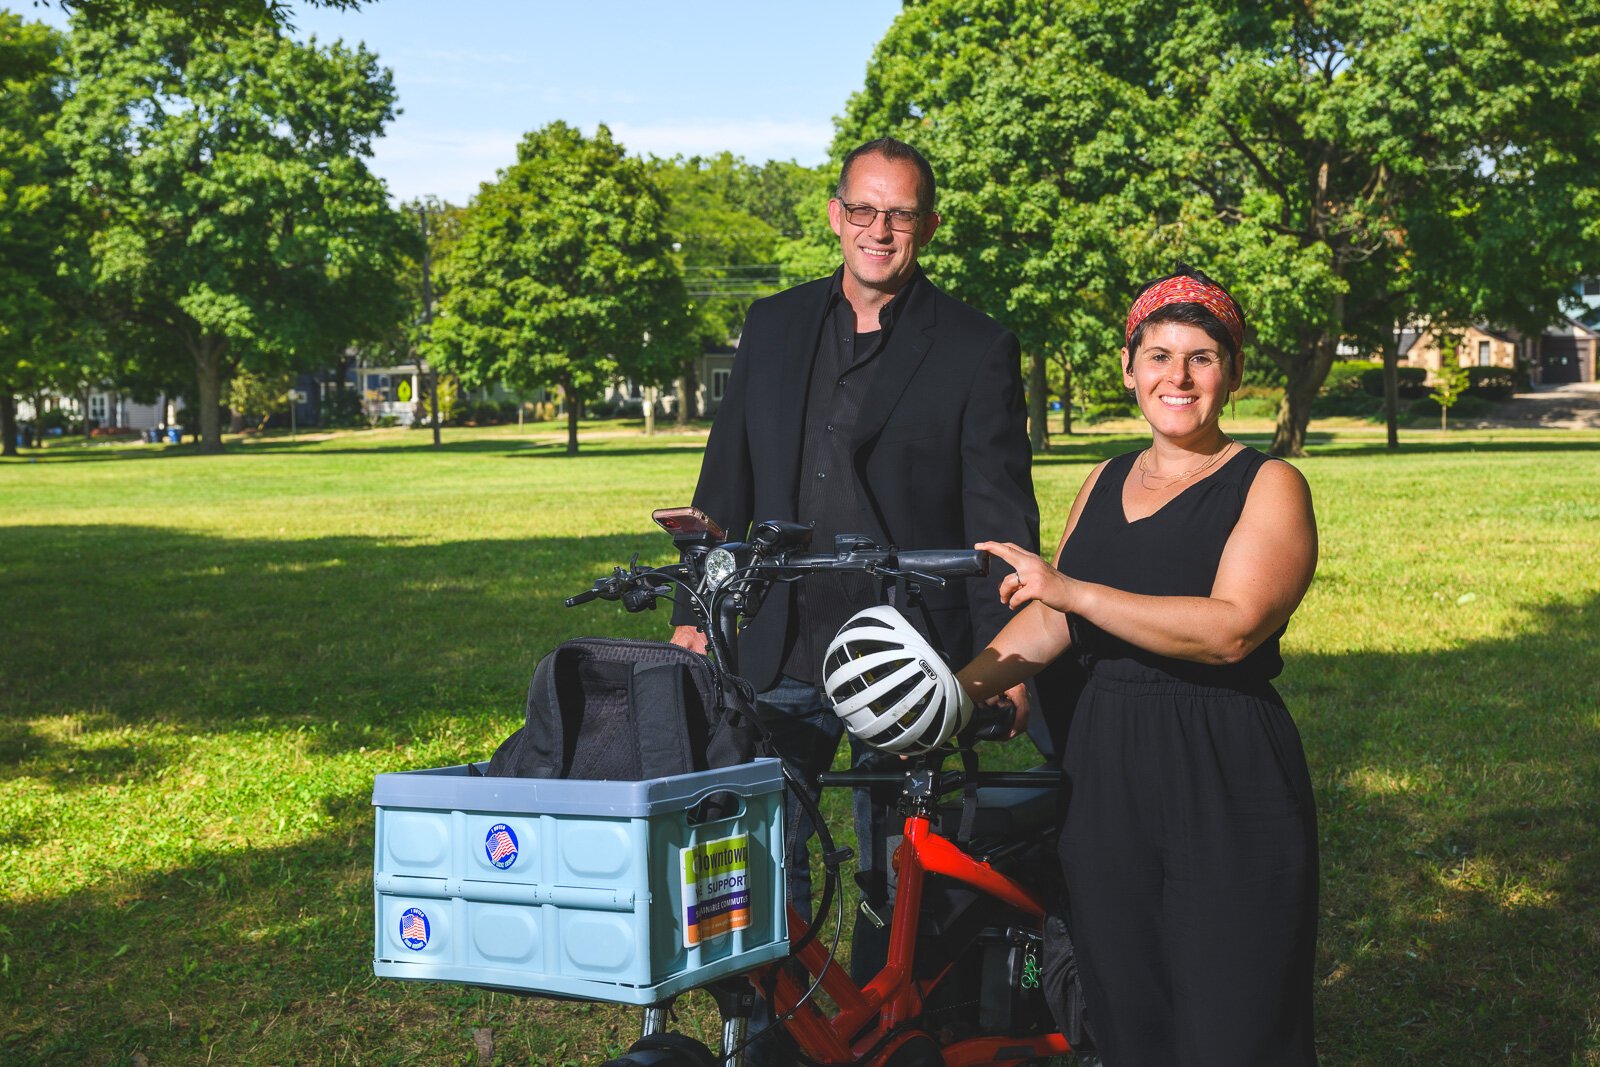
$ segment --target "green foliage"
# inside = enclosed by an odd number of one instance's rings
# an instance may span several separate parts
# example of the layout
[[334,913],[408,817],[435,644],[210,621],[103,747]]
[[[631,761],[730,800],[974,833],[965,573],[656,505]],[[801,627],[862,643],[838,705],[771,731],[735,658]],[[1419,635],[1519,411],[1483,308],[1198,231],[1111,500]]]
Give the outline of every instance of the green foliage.
[[1517,371],[1511,369],[1491,366],[1473,366],[1467,368],[1468,383],[1466,391],[1467,396],[1476,396],[1492,402],[1509,400],[1519,386]]
[[[178,19],[196,31],[207,32],[275,24],[292,28],[293,0],[143,0],[139,5],[129,5],[126,0],[56,0],[64,9],[75,14],[85,23],[98,24],[125,22],[157,10]],[[340,10],[354,10],[365,0],[301,0],[306,6]]]
[[[8,397],[52,387],[72,388],[72,352],[65,344],[70,328],[72,294],[59,275],[75,250],[80,229],[66,193],[65,160],[51,137],[68,89],[61,60],[64,38],[43,24],[27,22],[12,12],[0,10],[0,393]],[[4,441],[6,454],[15,454],[15,440]]]
[[97,216],[86,273],[98,299],[117,320],[156,328],[194,360],[204,448],[221,448],[216,412],[224,380],[235,365],[267,373],[326,362],[354,341],[382,335],[401,313],[394,260],[411,236],[387,203],[385,187],[366,167],[371,142],[394,115],[391,77],[365,49],[295,43],[269,24],[242,27],[222,35],[199,34],[176,16],[151,11],[133,23],[78,22],[71,37],[68,62],[77,87],[58,124],[82,207]]
[[777,161],[755,166],[727,152],[711,157],[680,157],[650,161],[651,174],[667,199],[667,224],[684,270],[686,291],[695,311],[696,348],[724,345],[738,335],[750,303],[781,288],[777,245],[797,226],[796,213],[807,194],[822,184],[819,171]]
[[[1330,366],[1329,372],[1319,392],[1320,396],[1339,396],[1363,391],[1363,377],[1376,367],[1371,360],[1338,360]],[[1382,369],[1379,365],[1376,369],[1381,373]]]
[[1492,411],[1492,403],[1488,399],[1463,392],[1446,405],[1439,400],[1438,389],[1429,394],[1411,401],[1406,410],[1407,418],[1420,423],[1437,422],[1444,428],[1447,416],[1452,413],[1459,418],[1476,419],[1486,417]]
[[319,413],[319,421],[322,426],[330,428],[353,428],[365,426],[367,422],[360,393],[353,389],[339,389],[325,394],[322,400]]
[[[1428,373],[1426,368],[1414,366],[1397,366],[1396,371],[1399,398],[1405,400],[1417,399],[1427,394],[1426,384]],[[1381,399],[1384,394],[1383,368],[1377,367],[1364,371],[1360,378],[1362,389],[1369,395]]]
[[1435,373],[1435,381],[1429,397],[1438,407],[1441,420],[1441,429],[1447,428],[1448,411],[1463,397],[1469,383],[1467,368],[1458,363],[1458,343],[1451,341],[1440,344],[1441,365]]
[[230,380],[227,392],[227,404],[232,411],[257,423],[257,428],[263,428],[273,415],[287,411],[288,403],[287,394],[294,384],[294,375],[290,373],[259,373],[239,370]]
[[1295,454],[1302,446],[1310,407],[1343,340],[1376,350],[1397,322],[1423,316],[1464,321],[1487,319],[1533,328],[1553,315],[1572,279],[1600,260],[1600,136],[1600,22],[1586,6],[1491,0],[1431,4],[1378,0],[1354,4],[1262,4],[1237,0],[1095,0],[1067,5],[1044,0],[931,0],[906,7],[874,55],[863,91],[849,103],[835,146],[894,131],[926,149],[946,186],[948,225],[928,259],[941,281],[1016,328],[1031,351],[1044,344],[1080,368],[1119,343],[1118,322],[1138,279],[1165,272],[1180,258],[1201,265],[1231,287],[1246,308],[1252,345],[1282,372],[1285,394],[1273,451]]
[[593,397],[604,384],[621,375],[656,384],[672,377],[695,340],[662,195],[643,161],[628,157],[603,124],[592,139],[559,121],[523,137],[516,162],[482,188],[462,219],[460,235],[440,267],[447,284],[429,356],[473,386],[503,383],[519,392],[559,384],[568,399],[571,451],[577,451],[575,399]]

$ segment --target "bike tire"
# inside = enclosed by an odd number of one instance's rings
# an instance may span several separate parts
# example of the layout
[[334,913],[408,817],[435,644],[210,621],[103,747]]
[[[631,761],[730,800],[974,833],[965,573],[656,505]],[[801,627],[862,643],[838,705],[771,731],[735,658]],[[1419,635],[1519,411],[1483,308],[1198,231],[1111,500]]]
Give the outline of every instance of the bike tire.
[[605,1062],[601,1067],[719,1067],[719,1059],[704,1043],[685,1035],[673,1033],[660,1033],[642,1037],[622,1056]]

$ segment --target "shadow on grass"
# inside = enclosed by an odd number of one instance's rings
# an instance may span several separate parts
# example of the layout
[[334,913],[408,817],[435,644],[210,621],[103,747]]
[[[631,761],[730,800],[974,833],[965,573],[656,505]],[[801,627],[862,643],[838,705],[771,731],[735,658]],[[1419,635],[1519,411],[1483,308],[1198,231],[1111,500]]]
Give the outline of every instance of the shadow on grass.
[[[372,976],[371,808],[364,794],[327,797],[322,805],[334,829],[285,847],[202,853],[183,866],[50,899],[0,907],[7,965],[0,977],[0,1059],[9,1064],[126,1063],[138,1051],[154,1063],[382,1062],[395,1064],[473,1062],[472,1028],[493,1028],[505,1063],[598,1062],[626,1046],[635,1037],[636,1010],[584,1008],[577,1028],[573,1006],[432,983],[376,982]],[[546,1059],[546,1050],[566,1049],[559,1059]]]
[[1593,1004],[1600,1003],[1600,973],[1592,963],[1600,927],[1594,905],[1600,887],[1600,840],[1592,831],[1600,817],[1600,679],[1588,668],[1600,639],[1600,596],[1581,603],[1548,605],[1532,627],[1498,641],[1421,655],[1377,654],[1302,657],[1291,663],[1284,695],[1301,724],[1317,788],[1323,850],[1318,1026],[1323,1062],[1345,1064],[1502,1062],[1579,1063],[1600,1054]]
[[[665,561],[672,553],[664,534],[413,544],[359,537],[283,540],[216,538],[156,526],[0,527],[0,557],[7,561],[6,637],[0,650],[0,779],[28,775],[67,789],[101,784],[181,758],[183,736],[317,726],[308,744],[320,752],[403,743],[446,715],[518,719],[527,679],[539,656],[562,640],[582,633],[666,637],[670,618],[665,610],[635,617],[608,603],[567,610],[560,603],[599,576],[636,554]],[[93,748],[80,739],[93,730]]]

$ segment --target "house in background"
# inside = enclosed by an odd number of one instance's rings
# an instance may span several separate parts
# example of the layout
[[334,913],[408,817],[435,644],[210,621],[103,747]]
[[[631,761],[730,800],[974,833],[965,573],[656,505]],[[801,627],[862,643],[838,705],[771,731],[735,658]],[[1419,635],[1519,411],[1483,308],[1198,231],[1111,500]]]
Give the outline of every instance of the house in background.
[[[695,361],[695,409],[701,419],[714,416],[725,394],[730,379],[736,343],[703,352]],[[619,412],[640,413],[644,402],[644,388],[631,378],[614,380],[602,399]],[[674,415],[677,402],[676,392],[671,387],[657,390],[656,404],[658,413],[663,416]]]
[[1443,335],[1430,329],[1420,331],[1410,330],[1402,332],[1399,354],[1401,365],[1427,368],[1430,372],[1439,370],[1443,359],[1444,341],[1453,340],[1456,345],[1456,361],[1463,366],[1492,366],[1515,370],[1523,341],[1514,333],[1479,323],[1455,335]]
[[[1536,336],[1526,336],[1517,331],[1477,323],[1455,335],[1457,364],[1469,367],[1500,367],[1510,370],[1523,369],[1534,384],[1595,381],[1597,368],[1597,346],[1600,342],[1600,311],[1596,311],[1597,323],[1593,326],[1570,316]],[[1433,373],[1439,369],[1443,356],[1440,335],[1429,329],[1402,331],[1399,349],[1399,361],[1402,366],[1422,367]]]
[[[135,401],[126,394],[113,389],[91,390],[87,396],[87,416],[95,428],[137,432],[164,428],[181,423],[184,410],[180,398],[162,396],[153,404]],[[37,411],[33,400],[27,397],[18,397],[17,416],[18,424],[33,424],[39,420],[39,416],[51,412],[60,412],[70,421],[79,423],[85,415],[85,398],[51,393],[43,398],[42,411]]]

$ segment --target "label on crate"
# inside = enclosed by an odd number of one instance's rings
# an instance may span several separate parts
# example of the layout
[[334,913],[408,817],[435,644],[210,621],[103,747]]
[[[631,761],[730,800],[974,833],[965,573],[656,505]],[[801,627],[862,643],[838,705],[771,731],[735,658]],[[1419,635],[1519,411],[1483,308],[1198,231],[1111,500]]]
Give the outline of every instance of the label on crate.
[[740,834],[680,849],[682,871],[684,947],[693,947],[713,938],[750,926],[749,859],[749,834]]
[[487,832],[484,845],[487,858],[492,865],[502,870],[507,869],[515,863],[519,853],[519,843],[514,830],[505,823],[495,823]]

